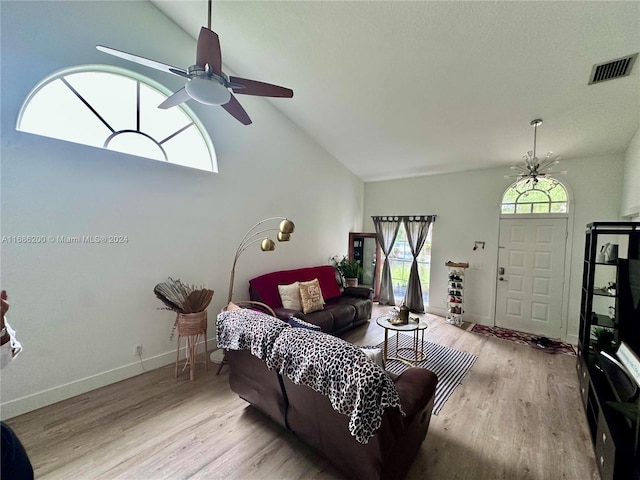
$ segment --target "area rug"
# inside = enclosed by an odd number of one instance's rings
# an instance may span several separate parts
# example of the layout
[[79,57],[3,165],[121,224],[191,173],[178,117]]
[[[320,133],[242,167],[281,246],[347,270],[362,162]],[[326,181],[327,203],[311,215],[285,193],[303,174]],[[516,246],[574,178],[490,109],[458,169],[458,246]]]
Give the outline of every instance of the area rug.
[[[473,355],[429,342],[424,341],[423,348],[426,359],[418,363],[418,367],[425,368],[435,373],[438,378],[438,382],[435,394],[433,414],[437,415],[445,403],[476,361],[477,357]],[[398,360],[389,360],[385,366],[386,370],[399,375],[410,366]],[[413,337],[403,334],[398,334],[398,344],[400,348],[413,347]],[[388,356],[396,356],[396,338],[393,336],[388,339]],[[380,342],[375,348],[384,349],[384,342]]]
[[530,346],[539,350],[554,354],[576,355],[574,347],[570,344],[554,340],[547,339],[548,343],[544,346],[540,345],[538,341],[539,336],[498,327],[492,327],[476,324],[469,331],[488,336],[492,336],[524,345]]

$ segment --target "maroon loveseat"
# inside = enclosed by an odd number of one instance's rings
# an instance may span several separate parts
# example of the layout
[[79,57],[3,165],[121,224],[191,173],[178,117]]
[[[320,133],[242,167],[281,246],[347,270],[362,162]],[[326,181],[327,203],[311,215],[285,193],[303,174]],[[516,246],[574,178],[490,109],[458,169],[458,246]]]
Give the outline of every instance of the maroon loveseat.
[[[331,264],[313,267],[273,272],[255,278],[249,281],[251,300],[264,303],[271,307],[279,318],[286,320],[292,315],[307,322],[320,326],[323,332],[339,335],[355,327],[367,322],[371,317],[373,301],[373,289],[362,287],[349,287],[341,289],[341,276]],[[296,282],[310,281],[318,278],[325,304],[324,309],[314,312],[305,314],[301,311],[284,308],[279,294],[278,285],[286,285]]]

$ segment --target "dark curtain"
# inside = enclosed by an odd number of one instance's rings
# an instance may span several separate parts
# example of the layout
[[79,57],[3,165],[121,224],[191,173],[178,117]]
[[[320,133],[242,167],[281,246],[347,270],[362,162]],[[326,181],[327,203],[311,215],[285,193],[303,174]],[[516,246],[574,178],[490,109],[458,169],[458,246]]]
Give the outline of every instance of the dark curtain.
[[424,313],[424,306],[421,283],[419,275],[417,258],[423,248],[428,235],[431,223],[435,220],[435,216],[407,216],[409,217],[401,217],[406,230],[407,238],[413,258],[405,298],[405,305],[413,312]]
[[379,304],[384,305],[389,305],[394,306],[395,302],[393,290],[393,285],[388,256],[393,248],[401,221],[401,217],[376,217],[372,217],[378,240],[385,257],[383,266],[382,275],[379,298]]

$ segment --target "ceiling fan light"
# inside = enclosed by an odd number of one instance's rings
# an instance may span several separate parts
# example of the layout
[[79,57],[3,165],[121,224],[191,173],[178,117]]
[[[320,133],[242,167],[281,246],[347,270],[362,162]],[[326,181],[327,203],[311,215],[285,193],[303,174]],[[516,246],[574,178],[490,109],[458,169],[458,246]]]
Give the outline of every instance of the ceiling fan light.
[[223,105],[229,102],[231,94],[227,88],[213,80],[209,80],[204,78],[198,78],[196,77],[186,83],[185,88],[190,97],[201,103],[211,105]]

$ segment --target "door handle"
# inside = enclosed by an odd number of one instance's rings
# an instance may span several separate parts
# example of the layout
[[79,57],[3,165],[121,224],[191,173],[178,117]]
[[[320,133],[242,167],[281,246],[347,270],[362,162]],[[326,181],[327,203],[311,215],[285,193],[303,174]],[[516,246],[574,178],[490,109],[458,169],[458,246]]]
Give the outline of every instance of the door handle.
[[499,277],[498,278],[499,281],[504,281],[504,277],[501,276]]

